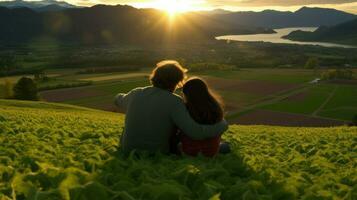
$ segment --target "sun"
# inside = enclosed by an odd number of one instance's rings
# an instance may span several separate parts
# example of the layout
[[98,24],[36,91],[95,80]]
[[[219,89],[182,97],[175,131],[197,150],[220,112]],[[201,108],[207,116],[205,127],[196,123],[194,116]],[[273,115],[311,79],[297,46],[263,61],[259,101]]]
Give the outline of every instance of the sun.
[[189,0],[157,0],[159,1],[155,2],[157,8],[158,8],[165,11],[171,16],[175,16],[176,14],[189,11],[191,9],[190,6]]

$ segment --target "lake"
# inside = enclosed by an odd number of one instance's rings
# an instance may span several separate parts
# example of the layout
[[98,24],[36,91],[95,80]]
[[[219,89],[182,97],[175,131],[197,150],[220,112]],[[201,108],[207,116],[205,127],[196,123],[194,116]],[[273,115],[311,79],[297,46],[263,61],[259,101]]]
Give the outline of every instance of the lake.
[[310,31],[312,32],[316,30],[318,28],[314,27],[298,27],[296,28],[286,28],[276,29],[274,30],[278,33],[270,34],[264,34],[242,35],[229,35],[216,37],[217,40],[225,40],[238,41],[259,42],[268,42],[275,43],[290,44],[311,45],[317,45],[327,47],[333,47],[352,48],[357,48],[356,46],[349,45],[345,45],[333,43],[321,42],[304,42],[294,41],[282,38],[283,36],[287,35],[292,32],[298,30],[306,31]]

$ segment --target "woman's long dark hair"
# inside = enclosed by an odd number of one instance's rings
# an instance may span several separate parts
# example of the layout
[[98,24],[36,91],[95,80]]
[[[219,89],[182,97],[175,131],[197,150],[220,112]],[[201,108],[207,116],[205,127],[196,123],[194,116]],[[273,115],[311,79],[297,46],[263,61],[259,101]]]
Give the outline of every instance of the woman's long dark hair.
[[193,119],[197,122],[203,124],[214,124],[221,121],[224,117],[224,113],[223,104],[219,96],[213,93],[204,80],[200,78],[191,78],[184,84],[183,88],[183,92],[186,105],[189,112]]

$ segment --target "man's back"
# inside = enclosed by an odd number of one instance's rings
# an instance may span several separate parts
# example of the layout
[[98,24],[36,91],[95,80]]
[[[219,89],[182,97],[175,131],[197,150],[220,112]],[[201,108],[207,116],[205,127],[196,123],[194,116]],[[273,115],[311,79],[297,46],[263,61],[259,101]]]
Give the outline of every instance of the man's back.
[[134,149],[153,151],[159,151],[166,152],[169,148],[169,140],[170,134],[172,134],[176,131],[173,123],[170,117],[171,109],[175,102],[180,100],[179,97],[167,91],[153,87],[147,87],[145,88],[140,88],[134,91],[131,98],[131,101],[128,103],[126,113],[125,129],[122,141],[122,148],[126,151],[130,151]]

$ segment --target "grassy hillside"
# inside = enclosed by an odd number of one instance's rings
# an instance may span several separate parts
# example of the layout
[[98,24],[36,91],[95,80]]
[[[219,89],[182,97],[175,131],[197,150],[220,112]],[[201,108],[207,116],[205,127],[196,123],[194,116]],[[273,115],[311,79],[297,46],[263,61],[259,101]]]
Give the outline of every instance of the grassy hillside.
[[127,200],[138,199],[287,199],[357,199],[357,193],[357,128],[340,127],[336,128],[292,128],[257,126],[232,126],[224,137],[233,145],[233,153],[225,156],[219,155],[215,159],[166,156],[159,155],[150,157],[144,156],[140,159],[134,156],[126,157],[116,151],[123,126],[123,116],[121,115],[59,104],[20,102],[0,100],[0,199],[123,199]]

